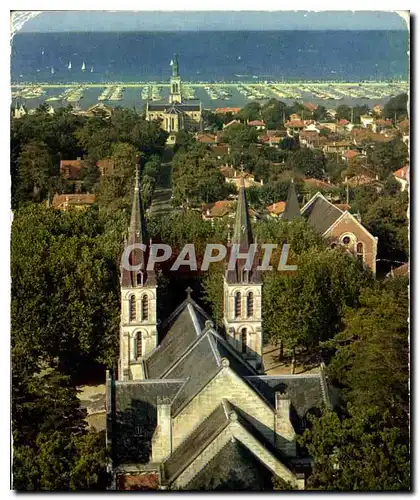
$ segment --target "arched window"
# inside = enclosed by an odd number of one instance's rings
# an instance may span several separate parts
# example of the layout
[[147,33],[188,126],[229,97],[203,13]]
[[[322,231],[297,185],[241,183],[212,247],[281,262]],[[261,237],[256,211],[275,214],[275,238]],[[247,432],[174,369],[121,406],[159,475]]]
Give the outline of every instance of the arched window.
[[241,294],[240,292],[236,292],[234,300],[234,312],[235,318],[239,318],[241,315]]
[[139,271],[139,273],[137,275],[137,285],[143,286],[144,282],[144,275],[143,271]]
[[142,357],[142,334],[141,332],[137,332],[136,343],[136,357],[138,358]]
[[129,321],[133,321],[136,320],[136,297],[133,295],[131,295],[129,301]]
[[247,296],[247,316],[248,318],[253,316],[254,306],[254,300],[253,293],[254,292],[250,291]]
[[358,242],[356,248],[357,259],[362,262],[363,262],[363,256],[364,258],[363,251],[363,244],[362,242]]
[[241,340],[241,352],[245,354],[247,351],[247,332],[246,328],[243,328],[241,331],[240,342]]
[[142,312],[142,319],[143,321],[148,319],[149,315],[149,310],[148,297],[147,295],[143,295],[141,302]]
[[242,272],[242,283],[248,283],[249,281],[249,270],[243,269]]

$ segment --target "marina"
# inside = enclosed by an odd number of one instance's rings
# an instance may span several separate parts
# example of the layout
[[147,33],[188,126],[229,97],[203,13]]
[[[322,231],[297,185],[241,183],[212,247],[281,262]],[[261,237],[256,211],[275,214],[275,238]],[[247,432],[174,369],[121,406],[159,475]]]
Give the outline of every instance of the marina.
[[[378,82],[288,82],[278,81],[276,82],[244,82],[238,83],[214,82],[183,82],[183,95],[185,100],[199,98],[207,108],[230,105],[235,106],[243,106],[250,102],[255,101],[263,103],[272,98],[282,100],[287,103],[295,101],[334,106],[342,104],[368,104],[383,103],[391,97],[408,91],[408,81]],[[118,82],[100,83],[75,83],[62,84],[21,84],[12,86],[12,101],[25,100],[28,106],[36,107],[44,102],[64,101],[71,104],[83,101],[83,107],[88,107],[98,102],[117,102],[125,106],[140,106],[147,101],[163,101],[169,93],[168,82],[140,82],[122,83]]]

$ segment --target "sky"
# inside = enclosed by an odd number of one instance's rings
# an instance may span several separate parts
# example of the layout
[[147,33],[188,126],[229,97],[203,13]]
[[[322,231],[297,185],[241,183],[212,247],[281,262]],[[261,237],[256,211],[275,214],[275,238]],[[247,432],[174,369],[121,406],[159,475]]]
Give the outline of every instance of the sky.
[[145,11],[141,12],[101,11],[45,11],[25,23],[21,32],[45,32],[84,31],[167,31],[190,30],[328,30],[350,29],[351,30],[394,30],[407,29],[405,22],[396,12],[367,11],[363,12],[338,11],[322,12],[288,11],[266,12],[235,12],[231,11],[181,12]]

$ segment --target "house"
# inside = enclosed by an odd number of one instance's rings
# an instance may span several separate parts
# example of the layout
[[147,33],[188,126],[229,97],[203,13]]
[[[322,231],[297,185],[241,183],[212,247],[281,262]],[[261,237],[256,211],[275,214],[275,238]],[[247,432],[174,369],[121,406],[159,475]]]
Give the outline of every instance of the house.
[[80,181],[81,179],[80,172],[84,163],[80,157],[75,160],[60,160],[60,175],[65,179],[71,181]]
[[303,105],[309,112],[313,113],[318,109],[318,105],[308,102],[307,103],[303,103]]
[[[375,274],[376,272],[376,260],[378,239],[371,234],[361,223],[358,219],[347,210],[342,210],[336,205],[327,200],[319,191],[300,209],[293,183],[290,184],[287,205],[284,213],[282,219],[289,220],[293,220],[297,218],[303,217],[312,228],[326,239],[332,248],[339,246],[345,249],[351,253]],[[289,215],[285,218],[286,212]]]
[[321,138],[318,132],[314,130],[302,130],[299,134],[299,141],[301,144],[306,146],[310,148],[318,148],[322,142],[323,142],[324,138]]
[[261,130],[265,129],[266,126],[264,121],[258,120],[252,120],[247,123],[247,125],[256,128],[257,130]]
[[365,185],[370,185],[374,187],[378,192],[382,191],[384,186],[382,182],[380,182],[378,176],[376,175],[366,173],[366,174],[361,173],[355,175],[350,178],[346,176],[343,184],[352,188],[356,188]]
[[266,211],[273,217],[279,217],[284,211],[286,207],[286,202],[282,201],[278,201],[274,203],[273,204],[266,207]]
[[94,117],[100,116],[103,117],[108,118],[111,116],[112,112],[112,108],[108,107],[102,103],[98,103],[85,110],[73,110],[73,114],[81,116]]
[[374,127],[375,132],[380,133],[389,129],[393,127],[392,121],[388,119],[375,119],[374,122]]
[[[258,257],[247,269],[246,260],[240,257],[234,270],[226,269],[222,280],[223,328],[218,329],[212,319],[191,297],[191,289],[187,289],[187,298],[165,318],[159,318],[159,298],[155,272],[147,269],[148,248],[145,252],[134,252],[129,261],[141,270],[121,269],[121,306],[119,362],[116,373],[108,371],[106,378],[106,398],[107,420],[106,440],[110,461],[109,466],[114,490],[142,489],[197,490],[223,489],[256,490],[272,489],[272,476],[279,477],[297,489],[304,489],[308,472],[307,459],[296,444],[297,436],[305,431],[310,415],[319,415],[321,407],[332,408],[331,391],[322,366],[317,373],[297,375],[269,376],[265,374],[262,355],[262,283]],[[248,251],[254,242],[244,184],[238,195],[232,242],[243,251]],[[141,202],[137,173],[128,237],[125,249],[149,242]]]
[[371,130],[376,131],[375,127],[374,126],[374,117],[369,115],[361,115],[360,117],[360,121],[363,127],[373,129]]
[[409,183],[409,169],[408,165],[405,165],[405,166],[393,172],[393,176],[401,186],[401,191],[405,191],[408,187]]
[[233,200],[220,200],[213,203],[205,204],[202,207],[202,216],[203,220],[210,220],[219,219],[231,214],[235,203]]
[[392,268],[390,272],[385,276],[388,278],[392,278],[409,277],[410,270],[409,269],[409,263],[405,263],[395,268]]
[[234,107],[224,107],[222,108],[216,108],[215,113],[218,114],[224,114],[231,113],[234,115],[236,115],[241,109],[242,108]]
[[323,189],[323,190],[327,189],[328,190],[335,189],[338,187],[331,183],[331,182],[313,178],[305,178],[303,182],[305,187],[311,189]]
[[234,119],[232,120],[226,124],[223,124],[223,130],[235,124],[238,124],[242,122],[238,121],[240,120]]
[[221,174],[225,177],[225,181],[236,185],[237,189],[243,180],[241,180],[243,177],[245,184],[246,188],[253,186],[259,186],[263,184],[262,180],[258,183],[255,178],[252,174],[246,172],[242,172],[237,170],[231,166],[227,165],[220,168]]
[[327,142],[323,148],[323,152],[327,154],[339,154],[341,155],[350,149],[351,145],[351,142],[344,140],[340,141],[331,141]]
[[86,209],[94,203],[96,198],[94,194],[79,194],[55,194],[53,198],[52,204],[53,208],[64,211],[68,211],[72,209],[78,209],[76,210]]
[[182,84],[179,69],[178,57],[176,54],[171,61],[172,73],[170,80],[170,92],[168,102],[162,103],[146,102],[146,120],[151,121],[159,121],[163,129],[169,133],[167,144],[174,144],[176,140],[176,136],[179,131],[184,130],[192,132],[200,130],[202,126],[202,103],[198,100],[192,100],[184,101],[182,94]]
[[19,119],[20,118],[26,115],[27,113],[23,105],[18,106],[16,102],[15,108],[13,110],[13,115],[12,113],[13,118]]
[[197,142],[209,145],[215,145],[218,143],[218,139],[216,134],[212,134],[207,132],[205,133],[196,133],[195,138]]
[[377,116],[381,116],[384,108],[383,107],[383,106],[379,104],[375,104],[372,108],[372,112]]
[[285,127],[288,135],[292,137],[297,134],[298,134],[304,129],[306,125],[304,121],[299,119],[294,119],[286,122],[284,124]]
[[333,133],[336,133],[337,131],[338,126],[337,123],[333,122],[320,122],[319,125],[320,130],[324,129],[328,129],[329,130]]
[[346,150],[341,156],[342,159],[347,162],[361,156],[361,154],[359,151],[353,150]]

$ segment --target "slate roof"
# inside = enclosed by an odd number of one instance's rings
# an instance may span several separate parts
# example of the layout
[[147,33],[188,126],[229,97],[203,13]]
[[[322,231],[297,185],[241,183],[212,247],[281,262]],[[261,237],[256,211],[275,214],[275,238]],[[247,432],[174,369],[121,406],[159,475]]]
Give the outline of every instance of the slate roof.
[[342,215],[342,211],[324,198],[320,193],[317,193],[302,210],[301,214],[307,221],[310,226],[316,231],[322,234]]
[[166,334],[160,344],[151,354],[149,358],[145,360],[148,378],[161,378],[179,358],[196,340],[204,328],[206,319],[209,319],[202,309],[191,299],[187,299],[176,309],[167,322],[162,325],[162,330]]
[[194,460],[215,438],[229,423],[229,419],[222,403],[180,444],[180,445],[163,464],[166,480],[170,482],[181,474]]
[[322,376],[318,374],[302,374],[304,375],[258,376],[246,377],[247,381],[259,391],[275,409],[275,393],[279,392],[283,393],[287,392],[290,396],[291,404],[296,412],[300,417],[304,417],[308,410],[315,408],[321,408],[327,401],[327,395],[324,393],[329,389],[323,386]]
[[178,380],[146,381],[121,382],[115,381],[115,414],[112,429],[112,450],[113,458],[116,462],[147,463],[149,459],[151,440],[157,424],[157,417],[156,406],[158,397],[166,398],[172,401],[184,382]]
[[285,210],[282,215],[282,220],[290,221],[297,218],[300,218],[300,208],[296,193],[294,182],[292,181],[289,186]]

